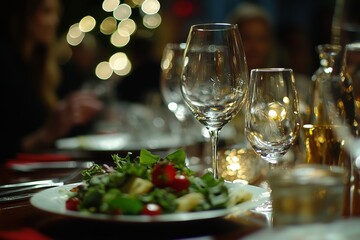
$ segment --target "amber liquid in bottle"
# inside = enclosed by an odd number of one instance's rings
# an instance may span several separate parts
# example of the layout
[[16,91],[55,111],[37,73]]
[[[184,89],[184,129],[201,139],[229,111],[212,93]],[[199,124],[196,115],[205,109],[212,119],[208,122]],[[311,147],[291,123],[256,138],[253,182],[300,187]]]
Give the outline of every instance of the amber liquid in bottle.
[[324,103],[324,99],[328,90],[329,82],[338,84],[337,91],[338,100],[340,100],[345,104],[341,107],[347,107],[346,102],[351,95],[347,95],[345,82],[340,81],[340,76],[338,81],[334,81],[333,75],[333,66],[338,63],[334,61],[342,61],[339,57],[342,47],[339,45],[324,44],[326,45],[319,45],[317,49],[319,55],[321,66],[314,74],[312,77],[313,83],[312,102],[309,119],[307,124],[304,124],[302,129],[305,159],[305,163],[310,163],[323,164],[342,167],[346,170],[347,174],[345,189],[343,216],[346,217],[350,216],[351,204],[351,193],[350,189],[351,185],[351,175],[352,171],[350,154],[345,149],[346,140],[337,136],[336,131],[340,129],[341,126],[334,124],[331,114]]

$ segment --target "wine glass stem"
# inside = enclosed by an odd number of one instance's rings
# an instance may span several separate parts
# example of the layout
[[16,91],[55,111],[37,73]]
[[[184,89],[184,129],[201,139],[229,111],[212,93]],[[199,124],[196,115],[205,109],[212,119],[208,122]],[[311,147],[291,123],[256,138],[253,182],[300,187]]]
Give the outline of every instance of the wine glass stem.
[[268,165],[269,163],[269,170],[271,171],[276,169],[278,165],[277,163],[273,163],[269,162]]
[[181,133],[181,139],[183,147],[186,148],[186,147],[188,143],[189,137],[187,133],[187,125],[188,127],[187,120],[185,119],[180,121]]
[[220,130],[218,129],[209,129],[209,133],[211,142],[211,153],[212,167],[214,178],[217,179],[219,178],[219,170],[217,152],[218,138]]

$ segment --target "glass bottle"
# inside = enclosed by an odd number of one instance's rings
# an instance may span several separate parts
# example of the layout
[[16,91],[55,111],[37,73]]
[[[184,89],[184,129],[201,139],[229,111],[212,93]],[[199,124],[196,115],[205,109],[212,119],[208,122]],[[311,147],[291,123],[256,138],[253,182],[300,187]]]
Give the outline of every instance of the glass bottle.
[[313,86],[310,105],[310,113],[308,121],[303,125],[302,129],[305,159],[305,162],[311,164],[323,164],[343,167],[347,171],[346,188],[344,198],[344,205],[343,216],[350,216],[350,191],[351,163],[350,156],[344,147],[344,140],[336,134],[337,128],[341,127],[333,123],[332,113],[327,109],[324,99],[329,89],[328,84],[333,81],[334,68],[341,65],[342,60],[341,56],[342,52],[342,48],[340,45],[330,44],[321,44],[323,45],[318,45],[316,49],[318,53],[320,61],[320,66],[315,72],[312,77],[312,82]]
[[309,119],[309,123],[314,124],[330,124],[329,116],[323,104],[323,92],[325,87],[324,82],[330,77],[336,60],[338,56],[341,52],[341,46],[332,44],[323,44],[316,47],[316,48],[320,61],[320,66],[311,77],[313,88],[311,99],[310,114]]
[[340,78],[342,85],[341,92],[341,97],[337,99],[337,102],[342,103],[337,105],[343,105],[344,107],[340,109],[342,116],[345,116],[345,126],[349,126],[347,131],[350,135],[343,134],[348,139],[350,139],[347,146],[352,158],[352,172],[353,176],[351,214],[353,216],[360,216],[360,156],[359,152],[360,142],[360,110],[359,106],[360,100],[360,42],[355,42],[353,43],[346,44],[343,55],[343,61],[339,73]]

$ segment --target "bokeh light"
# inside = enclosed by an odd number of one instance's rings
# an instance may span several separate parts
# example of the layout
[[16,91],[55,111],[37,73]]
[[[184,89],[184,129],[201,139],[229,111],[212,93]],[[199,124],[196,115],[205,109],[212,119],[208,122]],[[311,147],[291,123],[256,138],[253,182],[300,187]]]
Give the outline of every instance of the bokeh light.
[[128,60],[128,58],[126,54],[122,52],[117,52],[110,57],[109,61],[110,65],[113,70],[121,70],[125,68],[127,64]]
[[113,70],[111,67],[109,62],[105,61],[104,61],[102,62],[101,62],[96,66],[95,73],[98,78],[103,80],[107,80],[108,79],[112,76]]
[[157,13],[160,9],[160,3],[156,0],[145,0],[141,5],[141,9],[145,14],[149,14],[149,15]]
[[120,3],[120,0],[104,0],[102,6],[103,10],[107,12],[111,12],[115,10]]
[[156,14],[149,15],[145,15],[143,18],[143,25],[149,29],[154,29],[158,27],[161,23],[162,20],[160,14],[156,13]]
[[[162,19],[159,13],[160,7],[160,2],[157,0],[103,0],[102,5],[102,10],[113,15],[105,17],[102,21],[89,15],[83,17],[79,22],[72,25],[67,32],[66,39],[67,45],[76,46],[83,42],[85,37],[93,31],[98,23],[100,32],[102,34],[110,36],[110,42],[112,46],[119,48],[125,47],[131,40],[131,36],[137,31],[142,31],[141,26],[138,27],[139,22],[135,22],[131,17],[134,10],[140,11],[142,18],[139,19],[144,27],[148,29],[154,29],[160,26]],[[99,63],[95,69],[95,73],[98,78],[104,80],[111,78],[114,73],[120,76],[124,76],[130,73],[132,69],[132,65],[130,60],[125,53],[118,52],[109,57],[109,62],[105,61]]]
[[83,39],[85,35],[85,33],[80,30],[79,25],[78,23],[71,25],[70,27],[66,37],[66,39],[69,44],[70,45],[75,46],[79,44],[80,44]]
[[128,36],[134,33],[136,29],[136,24],[134,20],[130,19],[123,19],[118,25],[118,30],[119,34],[124,36]]
[[84,19],[83,17],[79,23],[79,29],[83,32],[89,32],[93,30],[96,24],[96,19],[91,16],[85,16]]
[[129,43],[130,39],[130,35],[122,35],[118,32],[120,31],[115,31],[111,36],[110,41],[113,46],[119,47],[123,47]]
[[115,30],[116,32],[117,24],[117,20],[113,17],[106,17],[102,22],[100,26],[100,30],[103,34],[108,35],[112,34]]
[[121,4],[114,10],[113,15],[117,20],[122,20],[130,17],[132,13],[132,11],[131,7],[127,4]]
[[132,65],[130,61],[128,60],[126,63],[125,67],[123,69],[119,70],[114,70],[114,73],[119,76],[125,76],[130,73],[132,69]]

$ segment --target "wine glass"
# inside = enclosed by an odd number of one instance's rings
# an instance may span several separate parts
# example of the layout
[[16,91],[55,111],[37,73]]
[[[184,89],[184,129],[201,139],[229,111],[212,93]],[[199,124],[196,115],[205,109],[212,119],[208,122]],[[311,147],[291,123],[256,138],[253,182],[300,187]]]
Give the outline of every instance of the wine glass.
[[181,138],[185,145],[188,143],[186,129],[189,118],[192,117],[190,112],[184,102],[180,89],[180,81],[183,64],[183,58],[185,46],[185,43],[167,43],[164,49],[161,61],[161,72],[160,87],[162,96],[165,103],[168,109],[175,115],[176,119],[180,122],[181,128]]
[[191,26],[187,40],[184,55],[184,63],[181,80],[181,91],[185,102],[198,121],[207,128],[210,136],[211,148],[212,171],[215,179],[219,178],[219,171],[217,151],[218,137],[222,127],[234,118],[239,111],[245,101],[248,85],[248,72],[246,60],[240,35],[236,24],[222,23],[208,23],[206,24],[199,24]]
[[249,100],[245,117],[245,133],[249,142],[254,150],[261,158],[269,163],[273,167],[282,161],[282,158],[288,151],[295,142],[299,135],[300,123],[300,114],[297,93],[292,69],[278,68],[265,68],[263,69],[252,69],[250,73]]
[[[250,144],[257,154],[270,165],[270,170],[279,165],[282,161],[284,156],[295,142],[299,135],[301,116],[300,118],[299,102],[295,85],[295,81],[292,69],[278,68],[265,68],[261,69],[252,69],[250,73],[249,99],[247,103],[247,108],[245,114],[245,134]],[[270,199],[262,205],[257,207],[255,211],[263,212],[268,219],[268,222],[271,223],[271,217],[267,216],[272,212],[272,203]],[[264,187],[270,191],[269,183],[265,180]]]

